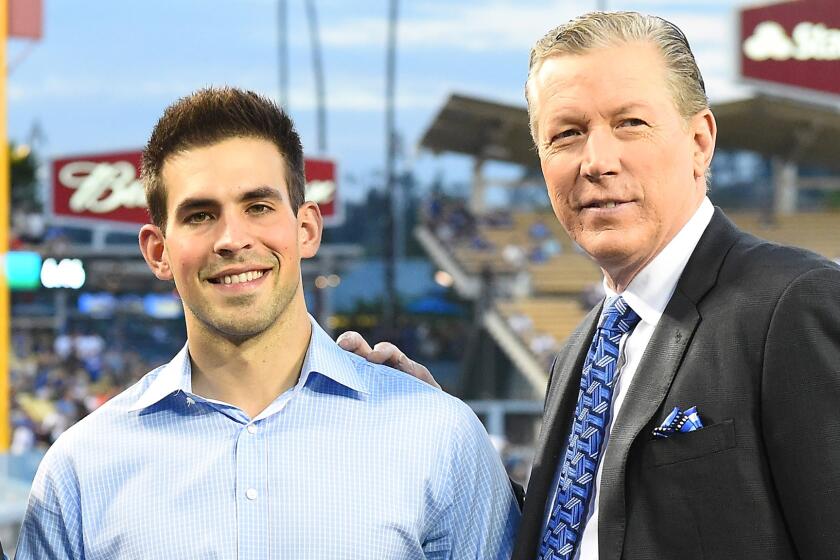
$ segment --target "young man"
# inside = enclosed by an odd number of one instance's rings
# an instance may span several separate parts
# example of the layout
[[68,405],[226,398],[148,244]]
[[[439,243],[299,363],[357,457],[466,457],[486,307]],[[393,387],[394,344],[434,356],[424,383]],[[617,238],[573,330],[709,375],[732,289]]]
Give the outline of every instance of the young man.
[[36,476],[18,547],[17,559],[67,558],[290,559],[342,558],[508,558],[519,513],[505,472],[479,421],[463,403],[393,370],[372,365],[338,348],[306,312],[299,261],[315,255],[322,235],[319,207],[304,200],[303,152],[290,119],[270,101],[253,93],[234,89],[206,89],[169,106],[155,128],[144,153],[143,176],[152,222],[140,230],[140,248],[156,277],[174,282],[184,304],[188,342],[178,355],[66,432],[47,453]]

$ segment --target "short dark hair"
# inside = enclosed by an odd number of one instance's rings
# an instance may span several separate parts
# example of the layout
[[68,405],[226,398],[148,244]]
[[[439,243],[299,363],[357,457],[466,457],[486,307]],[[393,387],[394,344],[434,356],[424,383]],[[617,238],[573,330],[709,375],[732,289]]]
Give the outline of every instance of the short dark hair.
[[166,211],[167,193],[162,177],[162,170],[167,160],[174,155],[195,148],[210,146],[227,139],[236,137],[262,139],[273,143],[284,158],[286,169],[286,180],[292,209],[295,213],[305,200],[304,156],[300,138],[290,117],[273,101],[254,92],[231,87],[211,88],[199,90],[177,101],[166,109],[154,128],[142,156],[141,175],[150,217],[153,224],[165,231],[167,219]]

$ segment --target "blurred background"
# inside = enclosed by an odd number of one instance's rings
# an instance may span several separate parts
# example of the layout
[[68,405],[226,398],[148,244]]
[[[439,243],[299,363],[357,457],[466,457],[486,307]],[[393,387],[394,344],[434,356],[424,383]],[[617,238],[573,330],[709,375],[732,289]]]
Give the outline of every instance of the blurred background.
[[147,0],[143,2],[0,0],[8,25],[2,90],[8,146],[0,160],[0,252],[4,253],[5,285],[0,291],[0,344],[9,345],[0,363],[0,542],[12,549],[34,471],[44,451],[68,427],[176,352],[186,341],[182,308],[173,285],[155,280],[140,256],[135,235],[147,218],[137,171],[141,148],[166,105],[200,87],[226,84],[255,90],[280,101],[296,122],[307,153],[307,197],[319,203],[326,218],[325,241],[317,257],[304,263],[303,278],[310,310],[334,336],[352,328],[372,341],[391,340],[430,369],[446,390],[468,401],[485,424],[513,479],[527,481],[549,366],[557,349],[586,312],[603,297],[600,271],[570,240],[551,212],[528,129],[523,93],[530,46],[550,28],[593,9],[636,10],[662,16],[682,27],[696,54],[720,129],[709,196],[743,228],[774,241],[805,247],[840,260],[840,4],[837,0],[796,0],[764,5],[736,0],[679,1],[385,0],[350,2],[335,0]]

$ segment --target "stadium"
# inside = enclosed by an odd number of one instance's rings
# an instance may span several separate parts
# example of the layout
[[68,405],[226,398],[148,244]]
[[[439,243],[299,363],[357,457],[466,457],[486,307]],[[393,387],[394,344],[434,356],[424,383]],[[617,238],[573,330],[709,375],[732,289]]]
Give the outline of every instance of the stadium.
[[[542,415],[548,374],[558,351],[590,309],[604,299],[601,269],[566,233],[550,208],[524,104],[496,98],[492,91],[464,92],[450,87],[403,143],[415,145],[422,171],[395,160],[400,147],[393,121],[389,124],[385,170],[366,182],[363,196],[349,195],[355,181],[342,174],[345,161],[330,154],[319,131],[319,150],[306,149],[306,199],[318,203],[325,218],[325,240],[316,258],[303,262],[302,275],[309,310],[332,336],[354,329],[371,341],[389,340],[430,369],[445,390],[467,402],[485,425],[511,479],[527,484]],[[183,307],[173,284],[156,281],[137,249],[137,229],[149,221],[139,175],[143,135],[128,149],[98,149],[96,143],[59,151],[9,134],[8,164],[11,169],[6,267],[7,304],[4,339],[10,347],[0,388],[10,395],[0,420],[0,542],[13,551],[35,470],[45,451],[69,427],[179,351],[186,338]],[[728,6],[737,81],[749,95],[711,104],[718,126],[717,150],[712,164],[709,197],[740,228],[760,238],[813,251],[840,264],[840,53],[840,16],[828,0],[795,0],[767,5]],[[52,4],[37,2],[37,13],[25,13],[22,2],[14,0],[9,37],[22,43],[53,40],[40,27]],[[450,182],[434,175],[449,164],[466,171],[467,180]],[[627,1],[615,9],[647,9]]]

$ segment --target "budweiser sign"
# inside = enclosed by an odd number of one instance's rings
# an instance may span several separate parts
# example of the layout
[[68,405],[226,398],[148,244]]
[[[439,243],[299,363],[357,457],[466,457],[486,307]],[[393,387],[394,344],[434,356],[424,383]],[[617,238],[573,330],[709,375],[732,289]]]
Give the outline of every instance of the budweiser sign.
[[53,213],[60,217],[83,219],[90,221],[101,221],[105,220],[130,224],[143,224],[148,222],[148,217],[143,188],[139,180],[139,170],[141,158],[141,151],[126,152],[81,156],[54,160],[52,164],[52,199]]
[[[57,159],[52,162],[52,209],[55,216],[93,222],[108,221],[129,224],[144,224],[149,222],[143,187],[139,179],[141,151],[132,151]],[[327,224],[332,226],[341,219],[337,198],[335,162],[331,160],[306,158],[305,162],[306,170],[306,199],[318,203]]]
[[840,94],[840,11],[835,0],[799,0],[741,10],[741,72],[743,77],[758,81],[831,94]]

